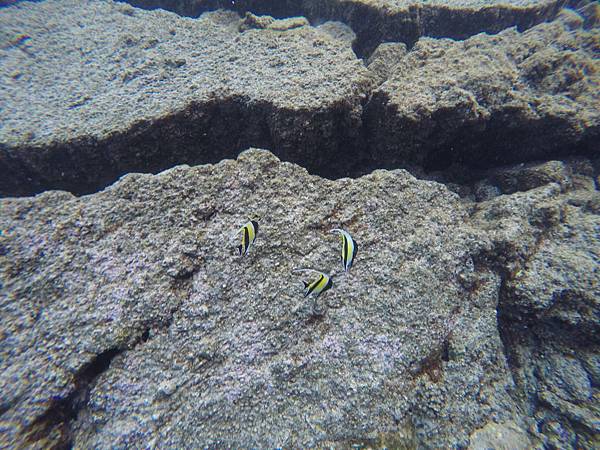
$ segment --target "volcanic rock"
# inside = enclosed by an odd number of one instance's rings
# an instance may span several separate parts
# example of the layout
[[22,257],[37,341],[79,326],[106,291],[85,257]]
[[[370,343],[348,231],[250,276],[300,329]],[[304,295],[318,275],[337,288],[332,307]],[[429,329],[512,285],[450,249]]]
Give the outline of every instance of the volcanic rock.
[[574,153],[600,154],[600,58],[600,28],[584,29],[579,21],[574,29],[568,19],[538,25],[523,33],[510,29],[493,36],[481,34],[461,42],[444,39],[422,38],[407,55],[388,62],[393,73],[374,93],[367,110],[365,120],[372,160],[383,161],[391,168],[400,164],[421,164],[427,169],[443,169],[455,163],[477,168],[493,167],[510,163],[539,159],[545,160]]
[[[496,309],[501,277],[488,267],[480,267],[473,261],[490,247],[486,236],[468,225],[468,208],[442,184],[417,180],[405,171],[377,171],[362,178],[331,181],[308,175],[305,169],[278,160],[266,151],[250,150],[234,161],[195,167],[180,166],[157,175],[130,174],[103,192],[78,198],[63,192],[50,192],[31,198],[1,200],[3,238],[0,367],[3,445],[70,443],[76,447],[118,446],[201,447],[294,447],[411,442],[432,446],[467,445],[470,433],[492,420],[522,420],[508,392],[513,386],[497,328]],[[334,287],[316,300],[303,298],[301,279],[292,269],[305,266],[332,274]],[[360,247],[353,269],[344,274],[339,259],[339,240],[327,230],[340,226],[350,231]],[[261,216],[258,238],[248,257],[237,257],[235,231],[252,216]]]
[[371,76],[346,43],[307,25],[285,30],[281,25],[239,32],[240,20],[234,12],[215,12],[193,20],[162,11],[146,11],[124,4],[105,1],[51,1],[35,3],[23,2],[4,9],[0,17],[1,40],[0,49],[0,75],[2,119],[0,126],[0,195],[21,195],[58,187],[78,193],[91,191],[129,171],[155,171],[180,163],[217,161],[255,144],[272,148],[284,159],[301,162],[314,172],[325,166],[336,166],[340,175],[356,160],[338,157],[347,144],[356,140],[361,124],[362,103],[372,83]]

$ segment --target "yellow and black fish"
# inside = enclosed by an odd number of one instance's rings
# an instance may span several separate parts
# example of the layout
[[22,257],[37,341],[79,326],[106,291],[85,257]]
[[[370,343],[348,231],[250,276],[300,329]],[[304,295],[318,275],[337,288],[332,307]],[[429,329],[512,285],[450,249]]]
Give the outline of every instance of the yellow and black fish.
[[238,232],[242,234],[242,238],[241,243],[238,247],[238,251],[240,256],[248,255],[251,246],[254,242],[258,233],[259,225],[257,221],[251,220],[242,227]]
[[310,295],[314,295],[315,298],[319,297],[321,294],[329,289],[334,285],[331,279],[327,274],[311,269],[296,269],[295,272],[313,272],[317,274],[317,278],[310,282],[303,281],[304,287],[304,297],[308,297]]
[[333,229],[329,231],[340,235],[342,242],[341,257],[341,261],[344,269],[347,273],[352,266],[355,257],[358,249],[358,246],[354,240],[349,233],[344,230],[340,229]]

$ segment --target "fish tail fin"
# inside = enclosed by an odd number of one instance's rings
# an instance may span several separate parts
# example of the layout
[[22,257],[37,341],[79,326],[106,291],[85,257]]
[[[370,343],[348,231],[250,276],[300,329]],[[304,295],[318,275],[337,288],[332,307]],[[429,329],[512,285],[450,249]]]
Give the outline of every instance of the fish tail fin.
[[243,248],[242,245],[240,245],[237,247],[239,254],[239,256],[242,256],[243,252]]

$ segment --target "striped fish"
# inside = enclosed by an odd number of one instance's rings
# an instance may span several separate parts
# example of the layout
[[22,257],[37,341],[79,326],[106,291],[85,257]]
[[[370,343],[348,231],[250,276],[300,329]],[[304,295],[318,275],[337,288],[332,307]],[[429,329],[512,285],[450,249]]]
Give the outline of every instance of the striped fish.
[[355,257],[358,249],[358,246],[354,240],[349,233],[344,230],[340,229],[332,229],[329,233],[335,233],[340,235],[342,242],[341,257],[341,261],[344,269],[347,273],[352,266]]
[[240,256],[248,255],[251,246],[254,242],[258,233],[259,225],[257,221],[251,220],[242,227],[238,232],[242,234],[242,238],[241,243],[237,248]]
[[313,272],[318,275],[316,279],[310,282],[303,281],[304,287],[305,288],[304,293],[305,298],[312,295],[316,298],[320,296],[324,292],[331,288],[333,285],[331,278],[326,274],[315,270],[309,269],[296,269],[296,272]]

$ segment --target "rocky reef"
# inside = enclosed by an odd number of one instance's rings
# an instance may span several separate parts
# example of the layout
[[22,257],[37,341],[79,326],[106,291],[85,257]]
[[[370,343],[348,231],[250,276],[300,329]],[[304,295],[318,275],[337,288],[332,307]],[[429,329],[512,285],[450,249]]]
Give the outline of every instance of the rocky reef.
[[386,80],[373,93],[365,115],[372,159],[392,166],[410,161],[432,169],[444,168],[452,164],[466,164],[473,167],[494,167],[516,162],[555,158],[575,153],[597,153],[600,146],[600,76],[598,58],[600,51],[600,36],[597,29],[587,30],[581,27],[583,19],[571,12],[564,11],[556,21],[539,25],[523,33],[510,29],[495,35],[481,34],[463,41],[425,38],[419,40],[409,53],[398,58],[394,54]]
[[[2,390],[5,394],[2,418],[12,442],[26,443],[66,439],[75,447],[96,447],[110,441],[118,446],[196,447],[205,445],[240,447],[387,445],[468,446],[470,434],[491,422],[528,431],[520,439],[542,441],[530,414],[536,414],[544,427],[561,426],[575,444],[590,443],[597,430],[594,419],[597,354],[594,350],[598,324],[599,196],[590,177],[580,175],[577,187],[550,182],[529,190],[477,203],[464,202],[440,183],[418,180],[405,171],[376,171],[359,179],[323,180],[264,151],[248,150],[235,161],[196,167],[179,166],[158,175],[128,175],[105,191],[80,198],[61,192],[3,201],[4,257]],[[335,288],[315,301],[303,299],[299,279],[290,272],[299,265],[332,272]],[[250,212],[262,216],[260,237],[248,258],[238,258],[230,233]],[[361,250],[352,272],[344,274],[336,257],[337,241],[326,234],[329,229],[339,225],[352,230]]]
[[[5,10],[0,18],[2,33],[0,79],[3,91],[4,119],[0,126],[0,195],[27,195],[59,187],[79,194],[93,192],[131,171],[157,172],[179,163],[193,164],[215,162],[253,146],[269,149],[284,160],[302,164],[309,172],[330,178],[361,175],[376,168],[422,166],[429,170],[442,170],[455,163],[478,168],[599,151],[598,27],[587,28],[583,17],[563,11],[553,23],[538,25],[521,34],[512,28],[497,35],[482,34],[463,41],[425,38],[385,44],[371,55],[368,67],[350,48],[361,37],[341,22],[328,22],[312,28],[304,18],[277,20],[248,13],[242,20],[234,12],[216,11],[191,20],[163,11],[144,11],[123,3],[51,0],[39,3],[21,2]],[[518,3],[511,10],[516,15],[529,10]],[[409,53],[389,50],[405,45],[411,47]],[[510,131],[514,138],[502,140],[502,133]],[[471,13],[490,11],[478,5]],[[533,9],[538,2],[525,2]]]
[[[2,31],[10,40],[24,33],[31,38],[19,45],[4,45],[2,83],[7,94],[3,108],[7,118],[1,123],[0,192],[7,194],[32,193],[48,187],[87,193],[129,171],[155,171],[180,163],[214,162],[254,145],[277,149],[280,156],[295,162],[307,161],[311,168],[330,165],[359,132],[362,107],[370,82],[367,70],[344,41],[311,27],[294,27],[288,30],[252,27],[241,33],[238,15],[224,12],[210,14],[197,20],[181,18],[171,13],[138,10],[126,4],[75,0],[64,2],[20,3],[0,16]],[[51,18],[52,28],[39,26],[38,17]]]
[[[600,89],[600,33],[596,6],[579,1],[576,10],[560,9],[564,2],[423,2],[347,0],[313,1],[129,1],[63,1],[13,2],[0,13],[0,108],[0,233],[0,448],[349,448],[590,449],[600,447]],[[331,274],[334,287],[316,299],[304,297],[297,266]],[[339,227],[349,230],[360,246],[353,269],[345,273],[339,260],[339,239],[327,231]],[[238,257],[235,231],[251,217],[261,217],[258,238],[247,257]]]
[[411,0],[208,0],[126,0],[129,4],[148,9],[162,8],[182,15],[195,17],[204,12],[222,8],[230,9],[242,14],[248,12],[279,17],[302,16],[308,18],[311,23],[319,23],[325,21],[340,21],[351,27],[358,36],[353,48],[362,57],[368,55],[382,42],[402,42],[412,45],[422,36],[443,37],[464,39],[481,32],[496,33],[506,28],[516,26],[522,30],[554,17],[565,2],[557,0],[509,0],[500,1],[464,0],[458,1],[436,0],[423,1]]

